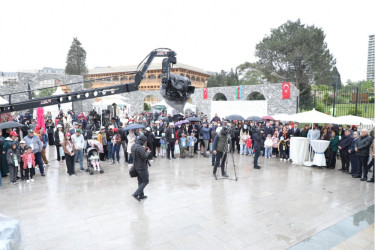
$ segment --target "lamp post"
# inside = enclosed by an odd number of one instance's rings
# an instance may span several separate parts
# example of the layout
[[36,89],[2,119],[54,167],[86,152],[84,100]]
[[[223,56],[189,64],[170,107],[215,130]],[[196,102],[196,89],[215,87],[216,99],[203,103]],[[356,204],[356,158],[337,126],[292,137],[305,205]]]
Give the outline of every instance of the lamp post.
[[336,67],[333,68],[332,84],[334,88],[334,95],[333,112],[333,116],[335,116],[336,112],[335,113],[335,108],[337,100],[337,85],[339,84],[340,80],[340,76],[339,72],[338,72]]

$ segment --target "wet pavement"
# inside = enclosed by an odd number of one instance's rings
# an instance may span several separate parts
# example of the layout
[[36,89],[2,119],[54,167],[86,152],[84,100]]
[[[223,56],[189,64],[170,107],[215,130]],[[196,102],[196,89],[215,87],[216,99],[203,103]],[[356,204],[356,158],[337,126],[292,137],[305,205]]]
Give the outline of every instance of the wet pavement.
[[[295,166],[277,159],[260,159],[261,170],[252,169],[252,157],[234,154],[234,158],[236,165],[238,181],[226,179],[215,180],[212,176],[211,158],[204,158],[197,155],[192,159],[155,159],[150,170],[150,184],[144,189],[148,199],[138,202],[131,195],[137,187],[136,179],[129,178],[127,164],[115,164],[109,167],[108,162],[101,163],[105,173],[92,175],[78,171],[76,176],[67,176],[65,166],[55,161],[51,161],[44,178],[38,173],[33,184],[22,182],[17,185],[11,185],[8,178],[3,178],[3,185],[0,189],[0,212],[20,221],[25,249],[283,249],[295,247],[310,239],[315,243],[321,241],[332,241],[331,247],[337,245],[369,225],[373,224],[374,184],[359,181],[337,170],[318,169],[301,166]],[[230,163],[227,170],[230,177],[234,176],[233,167]],[[52,149],[49,153],[50,159],[56,158]],[[340,230],[340,225],[349,230]],[[354,229],[357,223],[360,228]],[[341,165],[339,160],[337,166]]]

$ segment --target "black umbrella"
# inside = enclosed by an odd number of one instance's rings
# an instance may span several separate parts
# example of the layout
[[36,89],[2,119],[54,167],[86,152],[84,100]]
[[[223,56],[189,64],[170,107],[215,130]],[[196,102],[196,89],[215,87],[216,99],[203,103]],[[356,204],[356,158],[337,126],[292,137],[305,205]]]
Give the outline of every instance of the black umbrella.
[[144,129],[145,127],[145,126],[141,124],[134,124],[127,126],[124,128],[122,129],[125,130],[129,130]]
[[191,117],[187,118],[188,121],[193,122],[201,122],[201,120],[199,118],[195,117]]
[[20,123],[11,121],[9,122],[1,123],[0,125],[0,129],[4,129],[13,128],[23,127],[24,125]]
[[257,121],[261,122],[262,120],[263,119],[257,116],[251,116],[249,117],[245,120],[250,121],[254,121],[259,122]]
[[226,119],[232,121],[234,120],[241,121],[245,119],[240,115],[237,115],[233,114],[235,115],[230,115],[226,117]]
[[178,114],[176,116],[175,114],[172,118],[172,120],[175,122],[177,122],[184,119],[182,118],[185,116]]
[[161,120],[169,122],[168,121],[170,120],[166,117],[161,117],[160,119],[159,117],[159,121],[161,118]]

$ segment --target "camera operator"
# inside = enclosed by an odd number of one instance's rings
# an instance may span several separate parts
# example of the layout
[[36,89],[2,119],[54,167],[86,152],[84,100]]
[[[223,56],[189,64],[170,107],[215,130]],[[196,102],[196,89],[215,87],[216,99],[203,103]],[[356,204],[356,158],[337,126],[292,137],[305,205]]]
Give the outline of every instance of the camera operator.
[[111,120],[115,126],[116,127],[118,127],[118,124],[120,120],[119,118],[120,114],[120,109],[115,102],[114,104],[113,102],[112,107]]
[[259,169],[262,167],[258,165],[258,159],[260,155],[261,148],[263,145],[262,135],[261,134],[259,130],[261,129],[256,125],[255,124],[252,128],[252,134],[253,146],[255,151],[254,162],[254,167],[255,169]]
[[213,144],[213,152],[216,156],[215,163],[213,171],[213,176],[217,179],[216,171],[220,164],[221,168],[222,176],[224,177],[228,177],[228,176],[225,172],[225,164],[228,151],[228,144],[231,143],[230,130],[231,129],[227,127],[226,123],[224,123],[222,128],[220,131],[215,137]]
[[138,184],[138,188],[134,193],[132,196],[139,201],[142,199],[144,199],[148,197],[144,195],[144,190],[147,185],[149,182],[148,161],[149,157],[151,154],[151,150],[144,145],[147,143],[147,138],[143,135],[141,135],[131,148],[131,152],[134,158],[134,167],[137,173]]

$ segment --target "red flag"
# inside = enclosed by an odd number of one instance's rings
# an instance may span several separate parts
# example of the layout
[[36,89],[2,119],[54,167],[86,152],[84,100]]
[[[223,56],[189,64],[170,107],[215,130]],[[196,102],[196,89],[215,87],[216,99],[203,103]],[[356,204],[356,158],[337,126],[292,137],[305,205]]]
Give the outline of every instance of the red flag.
[[288,82],[284,83],[282,83],[282,99],[289,99],[290,97],[290,83]]
[[203,99],[207,99],[208,97],[208,89],[207,88],[203,88]]

